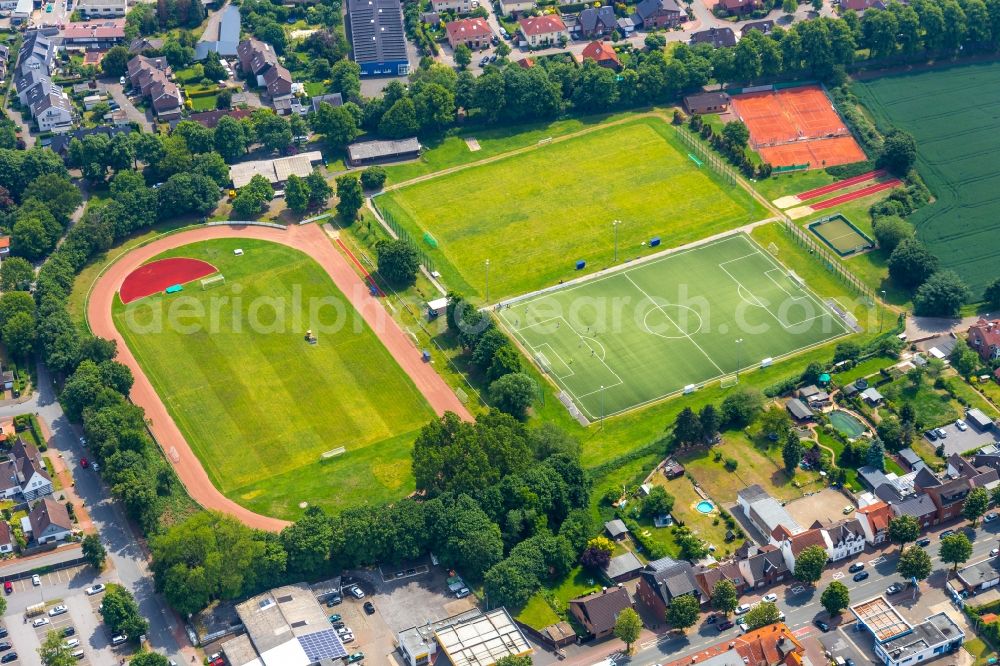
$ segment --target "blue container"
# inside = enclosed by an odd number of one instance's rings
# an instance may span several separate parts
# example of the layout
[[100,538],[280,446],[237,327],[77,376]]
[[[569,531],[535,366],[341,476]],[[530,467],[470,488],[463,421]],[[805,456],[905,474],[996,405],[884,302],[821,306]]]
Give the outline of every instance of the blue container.
[[576,263],[576,270],[582,270],[586,265],[586,261],[584,260],[578,260]]
[[660,237],[653,237],[649,242],[649,246],[652,247],[656,247],[660,245],[661,241]]

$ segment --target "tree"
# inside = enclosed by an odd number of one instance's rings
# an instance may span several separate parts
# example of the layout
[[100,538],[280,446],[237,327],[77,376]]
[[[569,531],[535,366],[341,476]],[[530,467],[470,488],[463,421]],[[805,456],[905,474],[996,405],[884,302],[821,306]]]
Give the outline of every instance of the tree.
[[915,233],[914,227],[899,216],[892,215],[878,218],[873,223],[874,234],[882,251],[889,255],[903,241],[914,237]]
[[210,53],[207,58],[203,61],[204,73],[205,78],[213,82],[224,81],[228,79],[228,75],[225,69],[219,59],[214,53]]
[[722,130],[723,139],[729,144],[737,148],[742,149],[746,147],[749,139],[749,131],[746,125],[741,121],[732,121],[725,124]]
[[524,373],[518,372],[505,375],[493,382],[489,388],[489,394],[495,406],[501,411],[519,419],[523,419],[535,396],[537,388],[531,377]]
[[54,630],[50,630],[42,644],[38,649],[42,662],[46,666],[71,666],[76,663],[76,659],[73,655],[74,648],[68,647],[65,642],[65,638],[61,631]]
[[289,122],[283,117],[277,115],[268,109],[258,109],[251,115],[251,122],[258,141],[269,151],[280,151],[287,147],[292,141],[292,134]]
[[670,513],[674,507],[675,498],[666,491],[662,486],[656,485],[650,491],[648,495],[642,502],[641,513],[645,518],[649,519]]
[[410,97],[402,97],[392,104],[382,117],[378,126],[379,133],[389,138],[402,138],[416,134],[420,127],[417,117],[416,105]]
[[322,174],[315,170],[305,178],[309,193],[310,206],[326,207],[326,204],[332,193],[332,189]]
[[914,314],[921,316],[952,317],[957,316],[963,304],[972,298],[971,291],[958,275],[954,271],[947,270],[934,273],[918,289],[914,297]]
[[656,32],[652,32],[647,34],[644,40],[644,45],[648,52],[659,51],[665,48],[666,44],[666,38],[661,34]]
[[782,452],[782,456],[786,473],[790,476],[794,475],[795,471],[802,460],[804,451],[798,434],[794,432],[790,432],[787,436]]
[[866,456],[866,463],[870,466],[883,472],[885,471],[885,448],[883,444],[879,439],[875,439],[869,446]]
[[0,266],[0,291],[5,292],[17,290],[27,290],[35,276],[33,267],[26,259],[19,257],[11,257],[4,260]]
[[37,325],[34,315],[26,312],[18,312],[2,325],[2,337],[10,353],[17,358],[25,359],[29,358],[35,346],[37,329]]
[[[992,309],[1000,308],[1000,276],[991,282],[986,288],[984,292],[983,297],[987,305]],[[2,281],[3,275],[3,267],[0,265],[0,281]],[[6,262],[2,265],[6,266]]]
[[99,572],[103,570],[107,555],[105,547],[104,547],[98,534],[89,534],[83,538],[82,547],[83,557]]
[[902,287],[913,289],[920,286],[934,273],[938,270],[939,260],[916,238],[902,240],[889,257],[888,266],[890,276],[894,282]]
[[713,404],[709,403],[703,407],[699,413],[699,420],[703,437],[709,440],[713,439],[718,432],[721,424],[720,414]]
[[323,510],[316,506],[309,506],[303,517],[283,530],[280,535],[282,545],[288,555],[287,568],[290,573],[306,578],[312,578],[322,573],[327,566],[330,553],[330,545],[333,540],[333,530],[330,520]]
[[700,421],[698,417],[690,407],[685,407],[677,415],[674,425],[674,439],[680,444],[692,444],[701,440],[702,436],[702,429]]
[[131,56],[128,50],[125,46],[119,45],[113,47],[107,51],[101,61],[101,68],[104,74],[117,79],[125,74],[127,63]]
[[738,598],[735,586],[732,582],[726,579],[720,579],[714,586],[712,592],[711,600],[713,608],[722,612],[726,618],[734,611],[738,604]]
[[167,657],[153,652],[141,652],[129,658],[129,666],[170,666],[170,662]]
[[139,637],[148,631],[148,622],[141,617],[137,603],[131,593],[121,585],[109,583],[106,588],[100,612],[103,620],[113,634],[121,634],[127,636],[130,640],[138,641]]
[[839,581],[832,581],[821,595],[821,603],[828,613],[832,616],[838,615],[850,604],[850,595],[847,587]]
[[990,505],[990,497],[989,493],[985,488],[977,487],[970,491],[966,498],[963,510],[963,516],[971,521],[974,528],[980,517],[985,514]]
[[339,214],[343,221],[349,224],[354,222],[364,202],[364,195],[358,178],[352,174],[346,174],[336,178],[336,192],[339,200],[336,207]]
[[233,91],[231,88],[226,88],[218,92],[216,99],[216,103],[215,105],[216,109],[221,110],[229,109],[232,107]]
[[913,166],[917,158],[916,142],[912,135],[900,129],[893,129],[886,134],[883,145],[882,151],[877,160],[878,166],[885,168],[899,176],[905,176]]
[[588,541],[580,559],[582,565],[593,570],[600,570],[604,568],[610,560],[614,549],[614,544],[607,538],[603,536],[599,536],[593,538]]
[[763,408],[764,400],[762,394],[753,389],[738,389],[737,391],[728,395],[724,400],[721,408],[723,420],[734,427],[744,427],[750,424]]
[[463,70],[467,68],[471,64],[472,58],[472,53],[468,45],[463,43],[454,49],[454,59],[459,68]]
[[972,554],[972,546],[967,536],[963,533],[956,533],[942,538],[939,552],[940,558],[943,562],[954,564],[953,571],[957,571],[957,565],[966,562]]
[[[954,347],[952,352],[949,357],[950,363],[960,375],[967,377],[974,373],[977,368],[981,366],[981,360],[977,352],[966,344],[958,343]],[[2,282],[2,267],[0,267],[0,282]]]
[[389,283],[402,287],[406,287],[414,284],[420,265],[419,257],[416,251],[409,242],[401,239],[382,239],[376,243],[376,249],[379,274]]
[[803,550],[796,559],[794,573],[795,579],[808,584],[812,584],[819,580],[825,567],[828,556],[826,550],[820,546],[810,546]]
[[293,211],[300,214],[307,210],[309,203],[309,195],[308,188],[303,179],[296,175],[292,174],[288,178],[286,182],[285,193],[285,198],[288,208]]
[[693,595],[685,594],[673,599],[666,611],[666,620],[672,627],[683,631],[692,626],[696,623],[700,614],[700,606],[696,598]]
[[900,553],[902,554],[905,544],[914,542],[919,538],[921,527],[916,518],[908,515],[902,515],[889,520],[888,531],[888,535],[891,542],[900,545]]
[[54,245],[55,241],[49,234],[42,222],[35,218],[24,218],[17,221],[14,225],[11,236],[12,250],[15,254],[30,260],[40,259],[48,253]]
[[681,551],[681,555],[683,559],[694,560],[700,559],[706,555],[708,551],[707,545],[695,534],[686,525],[675,529],[675,541]]
[[377,190],[382,188],[386,181],[387,175],[385,169],[379,166],[371,166],[364,169],[361,174],[361,182],[363,187],[367,190]]
[[782,11],[786,14],[791,15],[795,13],[798,8],[798,4],[797,0],[783,0],[782,5]]
[[625,608],[619,613],[614,626],[614,635],[626,644],[625,653],[631,655],[632,646],[638,639],[641,633],[643,626],[642,621],[637,612],[631,608]]
[[750,631],[779,622],[780,617],[780,613],[776,605],[772,602],[761,602],[755,606],[743,617]]
[[792,423],[787,411],[779,406],[773,404],[761,414],[758,419],[761,434],[772,441],[779,441],[784,440],[791,431]]
[[932,570],[932,562],[930,557],[924,549],[914,544],[901,553],[897,566],[897,572],[905,578],[919,581],[924,580],[929,576]]
[[235,161],[245,154],[249,143],[244,124],[232,117],[227,115],[220,119],[214,131],[213,143],[216,151],[228,162]]
[[335,107],[324,101],[310,118],[311,126],[314,131],[322,135],[329,146],[336,149],[342,149],[359,135],[358,121],[345,105]]

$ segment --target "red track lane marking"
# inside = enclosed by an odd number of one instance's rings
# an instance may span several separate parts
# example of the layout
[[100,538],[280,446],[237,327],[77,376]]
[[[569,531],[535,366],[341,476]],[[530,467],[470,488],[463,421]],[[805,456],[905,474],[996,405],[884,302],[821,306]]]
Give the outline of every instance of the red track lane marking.
[[349,249],[342,241],[341,239],[337,238],[337,243],[359,269],[366,280],[371,286],[374,286],[380,296],[384,297],[385,295],[372,278],[370,274],[363,266]]
[[846,179],[824,186],[803,192],[795,195],[800,201],[806,201],[850,186],[859,183],[879,177],[887,173],[883,170],[877,170]]
[[860,190],[829,199],[815,204],[811,204],[810,207],[815,210],[820,210],[861,198],[888,189],[895,187],[902,182],[897,179],[892,180],[867,187]]
[[218,272],[216,267],[207,262],[193,258],[177,257],[154,261],[136,268],[124,280],[119,290],[122,302],[126,304],[147,296],[158,293],[175,284],[185,284]]

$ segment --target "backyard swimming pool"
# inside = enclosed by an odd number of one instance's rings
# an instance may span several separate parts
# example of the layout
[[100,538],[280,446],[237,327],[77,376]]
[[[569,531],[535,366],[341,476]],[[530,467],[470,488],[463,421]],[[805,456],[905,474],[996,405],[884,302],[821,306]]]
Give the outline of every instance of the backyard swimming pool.
[[828,415],[831,423],[838,432],[851,439],[855,438],[867,431],[866,426],[854,416],[848,412],[840,410],[835,410]]

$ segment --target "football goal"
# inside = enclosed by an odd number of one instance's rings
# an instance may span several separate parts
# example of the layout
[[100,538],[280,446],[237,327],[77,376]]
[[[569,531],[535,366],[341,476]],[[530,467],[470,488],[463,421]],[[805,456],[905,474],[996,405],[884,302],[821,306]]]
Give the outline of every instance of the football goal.
[[201,288],[205,290],[221,285],[225,283],[224,275],[218,274],[213,276],[200,280]]

